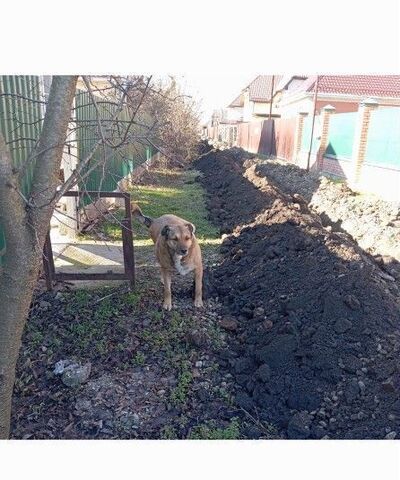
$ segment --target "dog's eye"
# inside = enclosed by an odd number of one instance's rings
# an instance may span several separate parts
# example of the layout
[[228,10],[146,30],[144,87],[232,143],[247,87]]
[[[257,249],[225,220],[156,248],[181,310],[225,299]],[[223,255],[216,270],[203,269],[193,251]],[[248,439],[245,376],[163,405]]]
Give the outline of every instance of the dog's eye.
[[185,240],[189,240],[190,238],[191,237],[187,236],[186,235]]
[[179,238],[175,237],[171,239],[174,241],[177,241],[178,239]]

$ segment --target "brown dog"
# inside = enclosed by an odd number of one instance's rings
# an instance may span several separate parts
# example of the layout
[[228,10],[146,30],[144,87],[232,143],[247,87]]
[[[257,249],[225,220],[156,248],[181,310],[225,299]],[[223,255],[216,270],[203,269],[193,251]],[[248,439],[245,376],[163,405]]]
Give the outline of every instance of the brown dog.
[[194,305],[197,307],[203,307],[202,294],[202,285],[203,269],[201,251],[197,240],[195,236],[195,226],[191,223],[179,217],[169,214],[153,219],[144,215],[139,206],[132,202],[131,206],[132,214],[137,218],[139,222],[145,225],[149,228],[150,235],[155,245],[156,256],[161,269],[161,279],[164,286],[164,295],[163,308],[170,311],[172,307],[171,296],[171,276],[173,272],[177,272],[182,275],[185,275],[194,269],[195,281],[195,296]]

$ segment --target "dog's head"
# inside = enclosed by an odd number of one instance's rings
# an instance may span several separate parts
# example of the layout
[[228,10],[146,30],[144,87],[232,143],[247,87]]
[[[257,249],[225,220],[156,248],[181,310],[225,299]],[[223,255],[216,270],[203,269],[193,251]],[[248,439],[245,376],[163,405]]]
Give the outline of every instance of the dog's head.
[[183,225],[175,225],[169,226],[167,225],[162,228],[161,234],[164,238],[170,250],[176,254],[182,256],[186,256],[191,248],[193,241],[193,235],[195,232],[195,227],[192,223],[187,223]]

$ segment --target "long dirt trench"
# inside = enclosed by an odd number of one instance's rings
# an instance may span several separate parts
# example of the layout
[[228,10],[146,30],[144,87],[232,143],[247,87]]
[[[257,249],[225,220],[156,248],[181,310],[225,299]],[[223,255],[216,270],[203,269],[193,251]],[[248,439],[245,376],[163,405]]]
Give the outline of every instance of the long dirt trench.
[[230,347],[236,358],[227,360],[241,389],[236,396],[236,404],[276,425],[282,437],[293,438],[395,438],[400,434],[400,408],[399,329],[400,325],[399,286],[347,235],[323,227],[320,217],[309,210],[306,201],[299,195],[286,195],[265,177],[260,177],[242,150],[234,150],[211,153],[195,165],[204,174],[202,184],[209,194],[208,205],[211,219],[225,236],[220,250],[224,258],[213,271],[215,291],[223,305],[222,312],[238,319],[238,328],[230,337]]

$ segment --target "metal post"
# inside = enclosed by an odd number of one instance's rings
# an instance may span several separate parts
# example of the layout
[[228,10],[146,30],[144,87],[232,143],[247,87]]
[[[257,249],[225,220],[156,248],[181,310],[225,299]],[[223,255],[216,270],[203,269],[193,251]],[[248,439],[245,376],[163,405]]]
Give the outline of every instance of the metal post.
[[310,159],[312,147],[313,139],[314,128],[316,112],[316,108],[318,91],[319,80],[319,76],[317,75],[315,84],[314,97],[314,101],[313,116],[312,123],[310,140],[310,144],[308,153],[307,164],[306,170],[309,171],[310,167]]
[[135,263],[133,241],[132,222],[131,211],[130,198],[130,194],[126,194],[125,199],[125,217],[122,221],[122,230],[123,250],[124,258],[125,272],[129,278],[131,289],[135,289]]
[[276,76],[272,75],[271,86],[270,107],[269,114],[269,120],[271,120],[272,114],[272,105],[273,101],[274,87],[274,83],[275,77]]
[[269,119],[268,117],[269,123],[270,133],[268,157],[270,158],[272,153],[272,146],[274,139],[274,131],[272,123],[272,105],[273,101],[274,83],[275,77],[276,76],[272,75],[271,86],[270,106],[269,113]]

